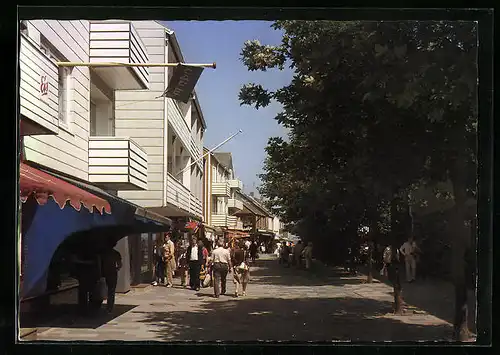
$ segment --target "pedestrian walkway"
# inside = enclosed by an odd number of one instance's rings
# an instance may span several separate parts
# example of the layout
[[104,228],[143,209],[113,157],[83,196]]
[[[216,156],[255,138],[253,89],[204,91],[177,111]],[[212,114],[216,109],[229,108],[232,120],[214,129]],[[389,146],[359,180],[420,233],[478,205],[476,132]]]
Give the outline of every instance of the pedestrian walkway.
[[197,292],[177,286],[173,288],[153,287],[145,291],[116,296],[117,308],[113,315],[101,315],[94,318],[82,318],[66,316],[26,340],[68,341],[72,340],[85,341],[125,340],[132,341],[263,341],[267,340],[318,341],[383,341],[450,340],[452,332],[451,324],[426,312],[419,312],[398,316],[392,314],[392,289],[383,283],[366,284],[363,277],[357,277],[319,273],[312,275],[308,271],[282,267],[272,256],[262,256],[251,270],[251,280],[246,297],[234,298],[234,285],[229,275],[227,294],[217,299],[213,298],[211,289],[202,289]]

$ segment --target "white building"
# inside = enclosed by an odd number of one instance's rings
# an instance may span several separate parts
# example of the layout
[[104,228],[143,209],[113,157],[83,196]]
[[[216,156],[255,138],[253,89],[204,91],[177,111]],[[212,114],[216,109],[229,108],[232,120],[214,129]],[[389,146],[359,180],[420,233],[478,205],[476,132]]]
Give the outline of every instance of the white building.
[[[143,207],[156,217],[189,217],[202,220],[202,185],[203,167],[201,161],[195,162],[202,155],[205,121],[196,97],[187,104],[160,97],[166,87],[173,68],[57,66],[56,62],[108,62],[143,63],[184,62],[182,54],[173,33],[155,21],[86,21],[24,20],[20,43],[20,99],[21,133],[23,137],[25,162],[83,184],[94,185],[106,192]],[[133,275],[128,275],[128,267],[124,267],[125,279],[132,277],[137,282],[144,282],[152,276],[151,246],[156,234],[144,234],[121,240],[119,248],[126,266],[131,252],[135,264],[130,267]]]
[[[125,190],[119,191],[119,196],[152,210],[164,216],[173,217],[184,216],[202,220],[202,189],[203,163],[200,159],[203,148],[203,137],[206,126],[197,96],[187,104],[168,98],[158,98],[164,91],[174,68],[149,68],[150,77],[149,90],[130,90],[116,91],[115,96],[116,134],[120,136],[130,136],[143,147],[148,156],[148,178],[146,191],[135,191]],[[174,33],[156,21],[133,21],[133,25],[143,42],[150,62],[155,63],[170,63],[185,62]]]

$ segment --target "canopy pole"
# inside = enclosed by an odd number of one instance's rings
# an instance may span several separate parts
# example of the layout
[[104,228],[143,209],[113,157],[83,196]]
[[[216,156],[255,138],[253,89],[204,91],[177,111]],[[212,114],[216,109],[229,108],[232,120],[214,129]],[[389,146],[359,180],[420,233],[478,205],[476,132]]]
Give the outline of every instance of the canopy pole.
[[174,67],[180,65],[180,64],[193,67],[204,67],[216,69],[216,64],[215,62],[208,64],[198,64],[176,63],[130,63],[108,62],[97,62],[93,63],[85,62],[56,62],[57,65],[61,67]]

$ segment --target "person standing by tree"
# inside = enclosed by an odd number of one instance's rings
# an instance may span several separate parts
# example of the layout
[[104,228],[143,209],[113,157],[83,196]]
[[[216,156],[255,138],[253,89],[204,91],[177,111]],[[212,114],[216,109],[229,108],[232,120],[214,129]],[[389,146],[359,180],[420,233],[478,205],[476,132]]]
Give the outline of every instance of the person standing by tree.
[[213,263],[214,285],[214,294],[215,298],[219,298],[220,295],[226,293],[226,282],[227,274],[231,272],[232,265],[230,251],[224,247],[224,241],[220,238],[218,242],[218,247],[212,251],[211,259]]
[[305,260],[305,266],[307,270],[310,270],[312,265],[312,260],[313,244],[312,242],[308,242],[307,246],[304,248],[303,253]]
[[407,281],[411,283],[415,281],[416,277],[416,260],[417,252],[420,250],[416,244],[414,240],[413,236],[410,236],[406,242],[401,246],[400,251],[403,256],[404,256],[406,269],[406,277]]

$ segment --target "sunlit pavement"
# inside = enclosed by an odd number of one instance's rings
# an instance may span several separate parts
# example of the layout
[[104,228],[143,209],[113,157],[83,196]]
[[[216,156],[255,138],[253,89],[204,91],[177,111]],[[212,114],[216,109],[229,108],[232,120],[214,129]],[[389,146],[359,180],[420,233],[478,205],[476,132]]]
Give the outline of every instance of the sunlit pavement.
[[213,290],[206,288],[197,292],[177,286],[173,288],[153,287],[145,291],[117,296],[117,306],[114,314],[83,318],[66,316],[38,332],[36,336],[24,340],[77,341],[129,340],[184,341],[252,341],[263,340],[328,341],[376,341],[449,340],[452,332],[451,324],[425,311],[408,305],[403,316],[392,315],[392,304],[391,287],[379,282],[368,284],[364,283],[365,278],[336,275],[313,275],[303,270],[282,267],[272,256],[263,256],[251,270],[251,280],[247,296],[235,298],[232,276],[228,277],[228,293],[218,299],[212,298]]

